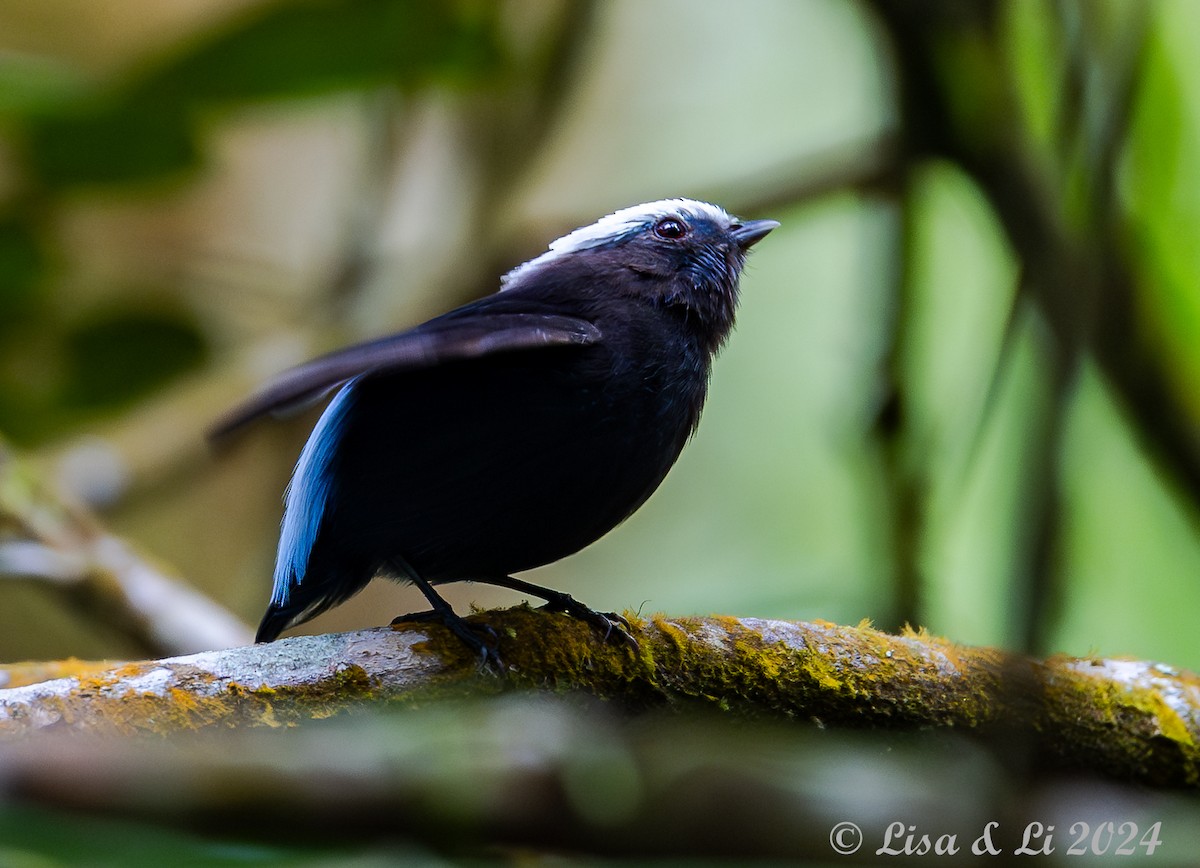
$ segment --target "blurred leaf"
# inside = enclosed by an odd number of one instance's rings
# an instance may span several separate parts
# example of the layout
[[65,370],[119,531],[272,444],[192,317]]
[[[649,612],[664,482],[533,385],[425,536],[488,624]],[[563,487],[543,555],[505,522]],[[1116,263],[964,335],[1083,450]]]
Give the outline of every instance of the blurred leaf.
[[309,0],[275,8],[268,15],[197,50],[135,90],[132,95],[181,99],[247,100],[286,96],[393,82],[406,85],[419,84],[441,73],[484,71],[491,52],[485,35],[460,18],[453,3],[412,3],[401,0],[343,0],[320,2]]
[[43,254],[37,239],[27,224],[11,218],[0,218],[0,337],[19,322],[20,316],[28,311],[37,295],[41,277],[45,264]]
[[1181,400],[1191,408],[1193,418],[1200,418],[1200,354],[1196,350],[1200,327],[1200,253],[1192,229],[1200,218],[1200,174],[1195,157],[1200,141],[1200,64],[1189,35],[1200,25],[1200,8],[1186,3],[1156,6],[1159,14],[1148,45],[1145,72],[1138,95],[1138,106],[1130,133],[1122,191],[1128,202],[1132,234],[1130,254],[1146,285],[1145,309],[1174,363],[1168,366]]
[[1194,615],[1200,603],[1200,540],[1196,533],[1196,509],[1147,458],[1113,394],[1093,366],[1087,366],[1070,412],[1063,472],[1067,503],[1062,564],[1067,576],[1061,619],[1054,626],[1054,649],[1083,654],[1098,647],[1200,669],[1200,652],[1197,648]]
[[1008,59],[1025,129],[1031,137],[1031,143],[1043,154],[1051,154],[1058,144],[1054,138],[1062,109],[1062,80],[1064,59],[1060,46],[1061,34],[1057,31],[1050,5],[1030,0],[1020,0],[1004,7],[1004,33]]
[[945,93],[958,134],[974,148],[986,153],[996,148],[1014,132],[1009,126],[998,127],[992,119],[1004,115],[1007,105],[1006,80],[995,73],[1001,63],[988,33],[979,26],[940,36],[934,59],[947,87]]
[[0,431],[17,445],[24,446],[37,442],[53,429],[58,420],[52,409],[48,407],[20,383],[5,377],[0,377]]
[[69,68],[46,58],[0,51],[0,117],[7,115],[20,115],[48,111],[71,100],[79,98],[83,85],[82,79]]
[[1028,382],[1028,347],[1022,347],[1016,358],[1002,359],[1004,332],[1014,297],[1018,265],[1001,225],[980,188],[953,164],[938,162],[923,167],[915,177],[910,258],[912,288],[902,369],[907,385],[911,459],[928,474],[929,498],[920,567],[927,589],[923,624],[967,642],[1000,645],[1005,639],[1006,588],[1012,571],[1013,513],[1018,475],[1012,471],[1021,454],[1018,418],[1028,413],[1018,385]]
[[51,186],[136,181],[186,169],[197,160],[194,128],[199,110],[212,104],[285,97],[390,84],[411,87],[439,78],[475,80],[492,70],[497,54],[487,16],[465,14],[463,5],[452,3],[412,3],[398,0],[303,0],[272,8],[192,46],[112,91],[98,102],[95,97],[36,120],[28,134],[27,160],[41,180]]
[[186,114],[180,105],[156,104],[141,100],[135,102],[122,102],[47,119],[36,126],[30,137],[30,161],[41,178],[50,185],[66,185],[82,183],[116,183],[151,177],[183,169],[195,162],[197,155]]
[[63,398],[65,405],[81,408],[94,408],[123,403],[134,399],[201,363],[206,355],[206,345],[195,323],[177,312],[130,310],[111,310],[89,321],[67,337],[67,376]]

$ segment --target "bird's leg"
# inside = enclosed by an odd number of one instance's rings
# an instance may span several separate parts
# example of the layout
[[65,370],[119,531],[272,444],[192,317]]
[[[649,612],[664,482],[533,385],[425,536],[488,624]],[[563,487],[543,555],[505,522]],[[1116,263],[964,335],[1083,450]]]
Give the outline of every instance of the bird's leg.
[[[422,593],[430,603],[431,611],[414,613],[399,616],[390,623],[394,626],[407,622],[438,623],[446,627],[481,658],[481,666],[491,665],[498,670],[503,668],[495,647],[497,636],[492,627],[485,625],[477,629],[456,613],[450,605],[431,585],[405,562],[402,567],[403,572]],[[491,645],[479,636],[479,632],[486,633],[491,641]]]
[[[631,631],[631,625],[622,615],[612,612],[604,613],[596,611],[582,604],[568,594],[521,580],[511,576],[474,578],[469,581],[497,586],[541,598],[547,601],[544,610],[552,612],[563,612],[589,624],[601,632],[605,641],[615,638],[629,645],[632,649],[637,650],[639,646]],[[614,627],[620,627],[614,632]]]

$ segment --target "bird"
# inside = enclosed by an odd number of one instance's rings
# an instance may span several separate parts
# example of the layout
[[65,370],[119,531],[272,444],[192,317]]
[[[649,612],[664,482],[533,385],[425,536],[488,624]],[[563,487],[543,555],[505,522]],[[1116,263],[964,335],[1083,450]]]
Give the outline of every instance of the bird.
[[497,291],[410,329],[328,354],[284,373],[221,418],[208,433],[218,445],[263,415],[281,415],[335,391],[299,455],[284,501],[272,593],[255,640],[263,643],[345,601],[379,575],[417,586],[432,610],[405,618],[441,622],[484,659],[496,659],[493,644],[456,614],[434,586],[459,580],[502,586],[546,601],[546,609],[567,613],[632,642],[623,617],[594,611],[563,592],[529,583],[512,575],[568,556],[594,542],[634,513],[659,486],[696,429],[706,397],[712,363],[734,326],[741,274],[750,248],[780,225],[776,220],[738,220],[715,204],[675,197],[615,211],[552,242],[546,251],[504,274]]

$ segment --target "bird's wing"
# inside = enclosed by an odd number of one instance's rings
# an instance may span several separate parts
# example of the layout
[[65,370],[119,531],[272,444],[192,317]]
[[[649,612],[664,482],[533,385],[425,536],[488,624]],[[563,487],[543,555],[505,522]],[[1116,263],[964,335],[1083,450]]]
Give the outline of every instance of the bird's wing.
[[450,361],[471,359],[499,353],[556,346],[594,344],[602,337],[599,328],[589,321],[569,316],[544,313],[487,313],[481,310],[478,315],[440,317],[414,329],[337,351],[282,373],[256,394],[223,416],[208,432],[209,440],[220,443],[263,414],[280,414],[312,403],[330,390],[355,377],[369,372],[419,370]]

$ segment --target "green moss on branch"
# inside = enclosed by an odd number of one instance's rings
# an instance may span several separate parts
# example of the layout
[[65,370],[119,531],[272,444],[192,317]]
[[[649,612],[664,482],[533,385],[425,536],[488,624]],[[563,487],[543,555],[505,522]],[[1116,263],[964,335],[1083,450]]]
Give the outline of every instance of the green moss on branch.
[[471,616],[495,630],[503,671],[483,670],[455,637],[441,627],[415,624],[344,634],[293,638],[266,645],[133,664],[0,691],[0,733],[20,734],[57,724],[90,731],[167,733],[218,726],[276,726],[329,716],[364,702],[422,704],[440,697],[517,690],[587,693],[630,709],[711,707],[734,713],[814,721],[827,725],[903,729],[949,727],[981,737],[1023,735],[1033,749],[1056,765],[1085,768],[1151,784],[1196,787],[1200,781],[1200,678],[1150,662],[1055,657],[1041,661],[958,645],[924,633],[886,634],[868,627],[730,618],[630,618],[639,649],[601,640],[587,625],[565,616],[521,607]]

